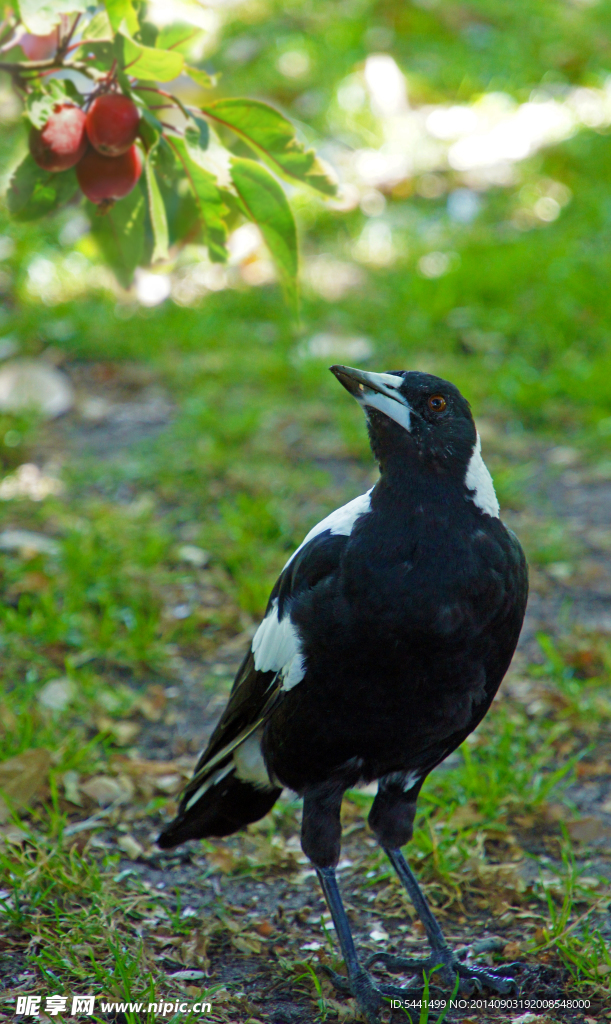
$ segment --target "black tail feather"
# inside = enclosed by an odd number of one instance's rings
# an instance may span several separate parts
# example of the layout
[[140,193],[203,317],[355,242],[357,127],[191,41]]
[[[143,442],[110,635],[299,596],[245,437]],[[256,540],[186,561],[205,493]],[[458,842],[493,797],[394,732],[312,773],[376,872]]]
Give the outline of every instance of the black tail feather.
[[237,832],[248,824],[260,819],[273,807],[281,792],[281,788],[263,789],[237,779],[233,774],[226,777],[216,785],[212,785],[189,810],[179,810],[178,816],[163,829],[156,843],[162,849],[172,848],[190,839],[198,839],[210,837],[223,837]]

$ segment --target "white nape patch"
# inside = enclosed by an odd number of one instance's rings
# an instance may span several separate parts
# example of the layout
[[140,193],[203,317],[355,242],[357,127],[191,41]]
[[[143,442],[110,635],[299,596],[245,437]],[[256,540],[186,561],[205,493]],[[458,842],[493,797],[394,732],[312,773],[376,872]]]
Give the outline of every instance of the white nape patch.
[[256,631],[252,641],[255,669],[262,672],[281,672],[282,690],[289,690],[300,682],[305,673],[299,635],[288,614],[284,616],[282,620],[278,619],[278,602],[275,598],[271,609]]
[[256,787],[268,789],[273,787],[261,750],[261,743],[263,732],[262,727],[253,733],[234,751],[233,758],[236,770],[236,775],[239,780],[250,783]]
[[350,535],[358,517],[370,512],[370,497],[373,487],[364,494],[357,496],[345,505],[334,511],[313,527],[286,563],[284,568],[286,568],[301,549],[312,539],[328,530],[333,535]]
[[407,404],[403,404],[392,398],[378,392],[373,391],[369,392],[365,391],[362,395],[357,397],[358,403],[366,409],[367,407],[374,408],[383,413],[409,432],[411,428],[410,408]]
[[189,800],[185,807],[186,811],[190,809],[212,786],[218,783],[234,770],[234,765],[232,760],[228,765],[214,773],[203,783]]
[[474,492],[470,497],[478,508],[490,516],[498,518],[500,514],[500,510],[491,475],[483,460],[481,453],[481,440],[478,432],[477,439],[467,469],[464,482],[467,489]]

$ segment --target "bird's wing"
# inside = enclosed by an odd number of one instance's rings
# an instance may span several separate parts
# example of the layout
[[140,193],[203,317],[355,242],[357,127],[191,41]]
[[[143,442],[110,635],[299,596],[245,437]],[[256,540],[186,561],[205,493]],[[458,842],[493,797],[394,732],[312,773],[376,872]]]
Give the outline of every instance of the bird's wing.
[[330,514],[313,528],[285,565],[272,591],[265,616],[255,634],[250,648],[236,676],[227,706],[196,766],[195,772],[181,798],[181,808],[188,809],[196,800],[208,780],[219,775],[231,761],[233,753],[266,721],[286,691],[299,683],[306,672],[299,634],[291,618],[291,606],[299,594],[314,587],[323,579],[336,571],[353,526],[359,516],[368,512],[370,507],[370,491]]

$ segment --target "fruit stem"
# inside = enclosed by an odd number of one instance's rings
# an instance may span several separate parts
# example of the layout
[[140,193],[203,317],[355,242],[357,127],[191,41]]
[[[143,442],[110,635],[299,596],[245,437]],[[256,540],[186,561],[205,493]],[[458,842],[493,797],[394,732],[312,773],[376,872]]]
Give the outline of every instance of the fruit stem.
[[105,216],[114,205],[115,201],[114,199],[103,199],[97,206],[97,216]]
[[110,85],[114,76],[116,72],[117,64],[116,58],[114,58],[111,67],[107,75],[107,80]]
[[78,13],[75,18],[68,32],[65,37],[61,39],[57,50],[57,57],[63,58],[65,55],[81,17],[81,13]]

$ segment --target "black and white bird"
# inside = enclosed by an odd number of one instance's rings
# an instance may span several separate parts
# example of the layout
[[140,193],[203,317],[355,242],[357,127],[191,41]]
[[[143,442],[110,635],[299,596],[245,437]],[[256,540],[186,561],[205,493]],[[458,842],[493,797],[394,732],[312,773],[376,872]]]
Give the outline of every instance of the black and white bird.
[[378,786],[368,823],[402,881],[426,930],[432,954],[421,961],[378,952],[373,958],[392,972],[420,973],[436,968],[434,979],[452,987],[458,972],[461,991],[484,987],[503,994],[515,986],[505,967],[496,972],[460,963],[447,943],[400,849],[411,839],[418,794],[426,776],[463,742],[486,714],[514,653],[524,616],[528,590],[526,562],[518,540],[501,522],[492,479],[485,465],[469,404],[454,385],[428,373],[396,371],[376,374],[336,364],[331,370],[366,413],[371,448],[381,471],[376,485],[317,524],[287,562],[272,592],[266,612],[238,674],[224,712],[182,796],[177,817],[162,831],[158,844],[165,849],[194,838],[227,836],[268,813],[285,786],[303,796],[302,848],[315,867],[335,925],[348,976],[333,975],[337,987],[354,996],[367,1019],[375,1022],[383,997],[402,995],[408,990],[375,982],[358,958],[335,876],[341,843],[340,806],[346,789],[378,780]]

